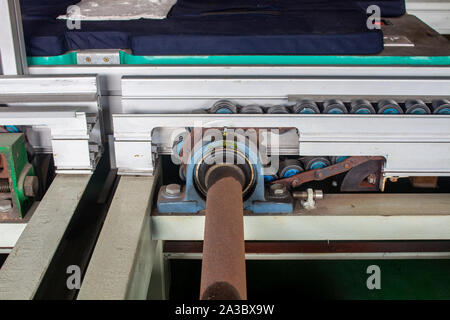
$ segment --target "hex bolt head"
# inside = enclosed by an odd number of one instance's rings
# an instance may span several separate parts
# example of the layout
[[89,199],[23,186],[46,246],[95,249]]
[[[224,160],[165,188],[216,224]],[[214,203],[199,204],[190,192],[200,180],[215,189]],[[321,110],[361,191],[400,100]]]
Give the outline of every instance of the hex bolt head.
[[0,212],[6,212],[10,210],[11,208],[12,210],[12,204],[11,200],[6,199],[4,200],[0,200]]
[[30,197],[35,197],[38,191],[39,187],[39,181],[37,177],[35,176],[26,176],[24,180],[24,184],[23,189],[24,187],[24,192],[25,196]]
[[368,183],[373,184],[377,183],[376,182],[376,176],[372,174],[370,175],[369,175],[367,179]]
[[181,191],[181,186],[178,184],[170,184],[165,187],[165,191],[167,194],[172,196],[179,195]]
[[273,195],[280,196],[285,194],[286,192],[286,188],[283,184],[275,183],[270,186],[270,191],[271,191]]

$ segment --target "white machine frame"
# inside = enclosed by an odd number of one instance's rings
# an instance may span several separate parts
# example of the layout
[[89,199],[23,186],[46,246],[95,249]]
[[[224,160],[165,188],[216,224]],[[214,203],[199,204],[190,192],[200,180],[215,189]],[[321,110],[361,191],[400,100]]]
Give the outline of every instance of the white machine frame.
[[[51,128],[51,143],[59,169],[57,180],[47,193],[26,228],[23,223],[14,228],[0,224],[0,247],[3,252],[10,250],[21,233],[14,254],[10,256],[0,272],[0,298],[32,299],[77,203],[77,197],[85,188],[95,164],[92,160],[92,142],[99,142],[88,135],[88,116],[98,104],[102,106],[107,134],[111,134],[119,173],[135,175],[155,175],[152,159],[152,144],[167,142],[154,140],[151,135],[153,127],[191,126],[201,117],[206,126],[230,126],[253,125],[256,118],[260,126],[283,126],[296,127],[300,133],[297,147],[305,155],[383,155],[387,157],[386,174],[392,176],[413,175],[450,175],[450,116],[444,116],[339,116],[264,115],[260,116],[230,115],[187,115],[166,114],[169,106],[174,113],[207,106],[220,98],[232,98],[239,102],[292,103],[298,95],[323,99],[326,95],[348,97],[357,96],[372,99],[379,97],[421,97],[427,99],[450,96],[450,66],[203,66],[124,66],[120,65],[27,66],[18,0],[7,0],[0,3],[0,29],[4,31],[0,41],[1,69],[4,76],[0,77],[0,92],[10,104],[26,105],[27,111],[2,111],[0,125],[45,125]],[[122,176],[81,289],[79,298],[103,298],[107,288],[109,298],[146,298],[151,284],[157,282],[158,297],[166,297],[166,272],[161,240],[202,240],[203,216],[152,216],[150,199],[154,189],[154,177]],[[403,199],[404,208],[409,208],[413,214],[390,207],[347,216],[342,210],[325,214],[294,214],[290,216],[246,216],[246,240],[336,240],[433,239],[450,240],[450,207],[447,200],[448,196],[423,195],[414,201],[428,204],[419,210]],[[73,194],[60,197],[59,185],[65,180],[69,180]],[[41,99],[43,81],[50,85],[48,95],[58,99]],[[125,225],[120,218],[133,204],[135,210]],[[62,219],[51,220],[52,213],[60,207],[64,207]],[[335,259],[356,258],[351,253],[328,256]],[[450,258],[450,252],[437,255],[422,253],[424,257]],[[62,174],[74,172],[88,174],[63,178]],[[63,165],[68,158],[78,160],[77,164]],[[99,273],[99,266],[110,266],[107,272]],[[410,256],[398,253],[387,255],[392,258]],[[63,106],[65,111],[48,111],[56,106]],[[21,281],[23,290],[16,291],[17,281]],[[130,230],[140,230],[133,237],[129,237]],[[424,151],[428,157],[416,155],[418,150]],[[402,157],[411,161],[405,169]],[[129,187],[137,183],[144,186],[140,189]],[[67,79],[72,84],[60,90]],[[150,247],[152,255],[143,255]],[[20,75],[19,79],[5,76]],[[317,128],[323,131],[317,136]],[[28,267],[15,268],[19,264]]]

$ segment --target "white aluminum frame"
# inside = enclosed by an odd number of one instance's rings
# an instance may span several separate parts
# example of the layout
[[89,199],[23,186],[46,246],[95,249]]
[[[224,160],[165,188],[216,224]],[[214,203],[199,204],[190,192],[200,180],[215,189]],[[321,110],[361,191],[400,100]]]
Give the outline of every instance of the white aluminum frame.
[[298,149],[301,155],[324,156],[353,156],[362,155],[387,157],[383,173],[387,176],[424,176],[431,175],[446,176],[450,175],[450,116],[432,115],[419,116],[415,115],[299,115],[266,114],[258,115],[237,114],[229,115],[201,114],[178,115],[168,114],[113,114],[115,160],[120,174],[144,174],[151,175],[153,171],[152,145],[171,145],[174,141],[155,141],[152,137],[152,133],[155,128],[192,127],[256,127],[270,128],[275,127],[296,128],[299,133]]
[[9,125],[30,126],[40,128],[44,127],[50,129],[51,143],[53,151],[54,162],[57,169],[56,173],[82,174],[90,174],[94,170],[100,155],[100,149],[95,147],[90,146],[90,133],[87,116],[85,112],[77,112],[76,110],[58,111],[54,111],[48,108],[35,107],[32,111],[18,107],[10,107],[5,110],[0,109],[0,125]]
[[[289,241],[346,240],[350,241],[379,240],[450,240],[450,215],[415,215],[389,216],[389,211],[384,215],[361,215],[357,216],[329,215],[325,216],[319,215],[259,215],[255,214],[244,216],[244,227],[245,241]],[[204,232],[204,215],[158,215],[152,217],[152,236],[154,240],[177,240],[188,241],[203,240]]]
[[26,74],[28,73],[24,39],[22,25],[20,6],[19,0],[2,0],[0,3],[0,30],[2,30],[2,35],[0,38],[0,70],[3,75],[13,75]]
[[322,101],[328,98],[339,98],[348,100],[352,98],[363,98],[375,101],[382,98],[394,98],[401,100],[420,97],[425,100],[430,100],[437,97],[450,97],[450,77],[385,77],[373,76],[369,77],[355,76],[351,77],[321,76],[303,76],[299,77],[285,76],[262,76],[254,77],[232,76],[228,77],[218,76],[180,76],[176,77],[158,76],[127,76],[122,78],[122,113],[188,113],[194,109],[208,108],[216,101],[220,99],[229,99],[241,104],[293,104],[297,98],[308,98],[318,101]]
[[31,126],[31,132],[27,131],[28,139],[37,152],[52,153],[58,173],[91,173],[97,164],[103,149],[102,143],[103,137],[102,115],[98,100],[98,84],[96,75],[82,75],[80,76],[6,76],[0,77],[0,103],[6,104],[8,108],[0,108],[0,125],[14,125]]

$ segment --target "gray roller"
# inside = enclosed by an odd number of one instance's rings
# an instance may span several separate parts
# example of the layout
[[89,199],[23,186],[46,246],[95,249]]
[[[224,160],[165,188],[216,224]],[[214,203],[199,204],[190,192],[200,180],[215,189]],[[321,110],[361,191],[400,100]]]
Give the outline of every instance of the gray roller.
[[434,114],[450,114],[450,101],[445,99],[441,99],[437,100],[433,100],[432,103],[432,110]]
[[376,113],[375,109],[369,101],[364,99],[355,99],[350,102],[351,108],[350,113],[355,114],[374,114]]
[[299,160],[295,159],[286,159],[280,163],[280,167],[278,173],[278,177],[283,178],[287,178],[299,173],[303,172],[304,170],[302,163]]
[[272,114],[289,114],[289,111],[287,107],[280,105],[275,105],[273,106],[272,106],[267,109],[267,113]]
[[323,105],[324,113],[331,114],[344,114],[348,113],[348,111],[345,105],[342,101],[335,99],[330,99],[325,101],[324,101]]
[[293,113],[300,114],[319,114],[320,110],[318,106],[313,100],[308,99],[304,99],[302,100],[301,100],[295,105],[292,108]]
[[253,105],[242,106],[240,110],[240,113],[247,114],[263,114],[264,112],[261,106],[253,104]]
[[303,164],[306,171],[310,170],[319,169],[329,166],[331,163],[328,157],[320,156],[309,156],[307,157],[302,157],[300,160]]
[[383,99],[378,102],[377,107],[377,113],[380,114],[402,114],[403,110],[397,102],[393,100],[389,99]]
[[406,100],[405,104],[406,114],[430,114],[431,112],[430,108],[421,100],[417,99],[408,99],[410,100]]
[[236,104],[228,100],[219,100],[211,107],[210,111],[211,113],[220,114],[230,114],[237,113],[237,108]]

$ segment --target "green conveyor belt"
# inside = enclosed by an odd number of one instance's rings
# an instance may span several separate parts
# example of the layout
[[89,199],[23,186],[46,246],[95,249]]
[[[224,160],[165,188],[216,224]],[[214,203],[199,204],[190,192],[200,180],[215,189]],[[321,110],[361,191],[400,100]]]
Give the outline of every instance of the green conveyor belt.
[[[324,56],[264,55],[199,56],[137,56],[120,51],[120,60],[122,65],[450,65],[450,56],[346,56]],[[77,65],[76,52],[71,52],[63,55],[48,57],[28,57],[28,65]]]

